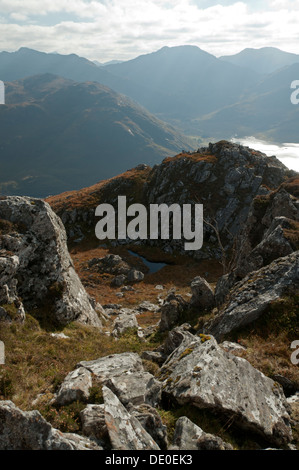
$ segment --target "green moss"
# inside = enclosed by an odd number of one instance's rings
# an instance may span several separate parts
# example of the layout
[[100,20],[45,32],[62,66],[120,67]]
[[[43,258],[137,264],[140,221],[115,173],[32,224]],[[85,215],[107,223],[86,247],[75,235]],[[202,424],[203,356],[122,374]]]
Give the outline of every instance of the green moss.
[[180,361],[180,360],[189,355],[193,352],[194,348],[187,348],[180,356],[178,360]]
[[203,334],[198,335],[200,336],[201,340],[202,343],[206,343],[205,342],[210,340],[211,338],[212,337],[207,335]]

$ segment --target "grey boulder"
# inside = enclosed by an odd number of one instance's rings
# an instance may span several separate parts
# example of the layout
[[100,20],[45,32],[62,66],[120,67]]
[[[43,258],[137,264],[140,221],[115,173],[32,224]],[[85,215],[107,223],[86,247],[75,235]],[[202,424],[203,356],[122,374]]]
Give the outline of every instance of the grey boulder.
[[172,353],[161,369],[161,378],[164,382],[163,393],[180,404],[188,403],[203,409],[208,409],[226,416],[232,417],[236,426],[253,431],[274,443],[280,444],[290,442],[292,435],[287,403],[282,389],[279,384],[267,377],[255,368],[247,361],[223,350],[212,337],[202,335],[200,340],[196,339],[187,345],[183,343]]

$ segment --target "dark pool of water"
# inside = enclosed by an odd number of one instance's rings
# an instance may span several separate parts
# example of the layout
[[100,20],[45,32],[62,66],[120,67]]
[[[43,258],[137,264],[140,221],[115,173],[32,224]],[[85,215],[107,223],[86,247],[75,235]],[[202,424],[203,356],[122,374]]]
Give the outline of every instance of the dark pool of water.
[[128,250],[129,253],[134,256],[140,258],[143,262],[149,269],[149,273],[154,273],[158,271],[164,267],[165,266],[167,266],[167,263],[156,262],[152,262],[148,260],[144,257],[130,250]]

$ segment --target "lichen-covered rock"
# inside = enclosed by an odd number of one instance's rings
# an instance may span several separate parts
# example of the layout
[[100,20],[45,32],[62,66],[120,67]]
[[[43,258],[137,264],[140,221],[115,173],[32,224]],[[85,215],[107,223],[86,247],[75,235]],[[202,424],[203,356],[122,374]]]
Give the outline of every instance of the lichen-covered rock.
[[289,255],[297,249],[292,233],[298,232],[299,210],[299,200],[285,189],[284,185],[278,189],[267,195],[256,197],[252,202],[247,220],[241,235],[239,244],[237,261],[235,270],[238,277],[242,277],[269,264],[277,258]]
[[105,409],[103,404],[97,404],[99,405],[92,404],[88,404],[86,408],[80,412],[80,417],[82,425],[82,433],[86,436],[90,438],[96,439],[104,448],[109,449],[111,446],[108,431],[105,420]]
[[113,392],[125,406],[130,403],[134,405],[148,404],[155,407],[160,403],[161,397],[161,383],[155,379],[153,375],[148,372],[138,371],[140,372],[133,372],[126,372],[121,375],[116,377],[112,377],[105,381],[105,385],[113,391]]
[[261,435],[269,441],[280,445],[290,442],[292,438],[292,434],[286,399],[281,386],[251,366],[249,362],[225,351],[219,346],[214,338],[202,335],[200,341],[196,340],[185,349],[183,343],[178,347],[164,364],[161,370],[161,378],[164,382],[163,393],[180,404],[188,403],[203,409],[209,409],[220,414],[230,417],[234,420],[234,425]]
[[81,368],[76,369],[68,374],[61,385],[54,399],[53,398],[53,403],[60,406],[64,406],[69,404],[75,401],[87,401],[89,396],[90,390],[92,386],[92,375],[90,371],[83,367],[79,367]]
[[12,322],[13,321],[24,321],[25,315],[24,307],[18,295],[17,288],[17,274],[20,262],[18,256],[12,254],[6,250],[2,249],[0,251],[0,321]]
[[172,450],[205,450],[209,449],[218,450],[234,450],[230,444],[226,443],[220,438],[204,432],[200,427],[196,425],[186,417],[184,416],[177,420],[173,439]]
[[142,426],[135,416],[129,415],[129,413],[119,400],[110,389],[105,386],[103,388],[103,393],[105,408],[105,420],[109,435],[112,447],[115,450],[159,450],[158,446],[152,438]]
[[146,403],[141,405],[129,405],[127,408],[131,416],[136,417],[146,431],[151,435],[153,439],[162,450],[167,449],[168,445],[167,431],[167,427],[163,423],[160,415],[156,409]]
[[[1,235],[0,240],[0,249],[12,252],[15,257],[15,274],[9,278],[10,285],[15,278],[14,289],[13,295],[21,297],[26,308],[34,309],[42,307],[55,323],[64,325],[72,321],[77,321],[99,327],[101,326],[100,319],[92,307],[86,292],[75,270],[67,248],[65,229],[60,219],[52,210],[49,205],[42,200],[33,198],[12,196],[13,197],[2,197],[0,201],[0,218],[9,222],[20,229]],[[5,278],[4,284],[8,285]]]
[[180,345],[181,347],[182,343],[185,348],[189,344],[200,339],[196,337],[189,331],[192,326],[186,323],[172,329],[168,334],[163,344],[157,348],[155,352],[161,355],[163,362],[168,359],[172,352],[176,350]]
[[209,333],[219,339],[224,335],[259,318],[272,301],[276,300],[285,294],[291,288],[296,289],[299,285],[299,250],[287,256],[276,260],[271,263],[271,264],[251,273],[233,287],[230,292],[226,302],[214,319],[208,322],[204,326],[204,332]]
[[75,434],[62,433],[54,428],[42,417],[38,411],[33,411],[25,412],[16,407],[11,401],[0,401],[0,450],[102,450],[102,448],[94,441]]
[[89,361],[82,361],[76,365],[76,368],[83,367],[92,373],[95,380],[99,383],[105,383],[106,380],[123,375],[124,373],[144,371],[142,361],[139,355],[135,353],[129,353],[116,354],[100,358],[95,360]]
[[133,329],[138,329],[138,323],[136,317],[134,313],[120,313],[116,318],[113,323],[112,330],[112,335],[117,338],[127,331]]

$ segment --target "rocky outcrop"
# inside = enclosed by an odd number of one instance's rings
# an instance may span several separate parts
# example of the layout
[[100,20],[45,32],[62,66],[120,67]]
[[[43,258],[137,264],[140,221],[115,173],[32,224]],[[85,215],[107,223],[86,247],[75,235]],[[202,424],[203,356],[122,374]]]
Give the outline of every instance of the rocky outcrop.
[[224,305],[220,308],[219,312],[214,319],[204,325],[204,332],[212,334],[218,339],[224,335],[259,318],[270,304],[288,292],[290,288],[295,289],[299,287],[299,250],[287,256],[276,260],[269,265],[251,273],[238,283],[232,288]]
[[133,283],[142,281],[144,278],[144,274],[140,271],[136,269],[131,266],[118,255],[110,254],[102,258],[94,258],[88,262],[88,268],[94,271],[101,273],[106,273],[111,274],[115,276],[111,281],[111,285],[115,287],[120,287],[127,282]]
[[75,434],[63,433],[55,429],[42,417],[38,411],[23,412],[10,401],[0,401],[0,449],[3,450],[102,450],[102,448],[94,441]]
[[[5,274],[1,278],[1,303],[5,302],[21,310],[17,315],[23,317],[22,306],[15,303],[21,298],[25,307],[31,310],[43,307],[44,315],[48,315],[48,320],[63,325],[73,321],[77,321],[99,327],[101,323],[99,318],[92,306],[85,290],[74,269],[67,247],[65,230],[61,221],[52,210],[48,204],[41,200],[23,197],[2,197],[0,201],[0,219],[9,222],[13,227],[11,231],[0,236],[0,244],[1,254],[0,270]],[[3,307],[10,314],[9,308]]]
[[283,185],[279,189],[266,196],[259,196],[253,200],[245,227],[240,238],[240,243],[238,248],[239,254],[235,271],[237,276],[242,278],[251,272],[259,269],[269,264],[277,258],[286,256],[297,250],[299,246],[298,241],[298,236],[299,210],[299,199],[288,192]]
[[269,441],[280,445],[290,442],[292,435],[287,403],[284,394],[280,385],[264,375],[253,367],[244,359],[235,356],[223,350],[213,337],[203,335],[199,337],[195,337],[189,343],[183,342],[169,357],[162,366],[160,380],[164,380],[163,393],[171,399],[180,404],[191,404],[199,408],[207,409],[232,419],[235,426],[261,435]]
[[[97,191],[95,186],[88,191],[75,191],[68,195],[67,199],[60,196],[50,198],[50,202],[55,211],[60,215],[70,236],[74,238],[89,236],[86,228],[93,231],[97,221],[94,214],[95,207],[103,202],[112,204],[117,210],[117,198],[119,194],[127,194],[127,204],[141,203],[146,206],[165,203],[169,206],[175,203],[181,204],[203,203],[205,213],[205,220],[213,225],[204,224],[204,243],[201,250],[188,252],[197,259],[221,258],[221,252],[214,227],[218,227],[223,245],[228,248],[232,246],[234,237],[240,232],[247,219],[251,203],[256,196],[266,194],[275,189],[289,177],[290,171],[277,159],[245,147],[225,141],[221,141],[199,149],[193,153],[183,152],[175,157],[166,159],[146,173],[141,184],[139,172],[129,178],[119,177],[100,184]],[[185,254],[184,246],[185,240],[171,239],[173,240],[139,240],[138,243],[144,243],[154,246],[158,245],[169,254],[175,250]],[[136,189],[128,194],[127,187],[136,182]],[[129,238],[125,243],[130,243]]]

